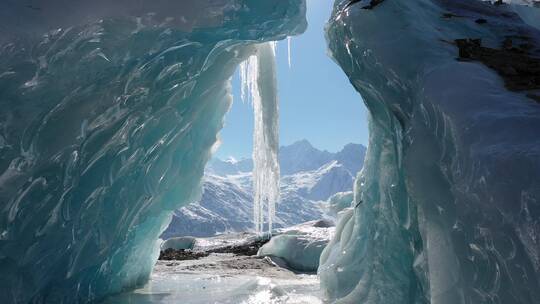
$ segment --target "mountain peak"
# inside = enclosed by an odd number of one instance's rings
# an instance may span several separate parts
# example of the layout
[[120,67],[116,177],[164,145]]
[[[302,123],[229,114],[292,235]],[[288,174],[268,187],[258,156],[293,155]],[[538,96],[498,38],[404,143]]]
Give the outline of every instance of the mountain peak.
[[344,146],[342,150],[336,153],[335,158],[337,160],[347,168],[353,175],[357,172],[362,168],[366,152],[366,147],[360,144],[355,144],[351,143]]
[[356,153],[360,152],[361,153],[365,153],[366,149],[366,147],[361,144],[349,143],[350,144],[346,144],[338,153]]
[[235,164],[239,162],[238,161],[235,157],[231,156],[230,156],[224,161],[231,164]]
[[302,139],[295,142],[290,145],[280,147],[283,149],[298,148],[311,149],[315,149],[311,143],[306,139]]

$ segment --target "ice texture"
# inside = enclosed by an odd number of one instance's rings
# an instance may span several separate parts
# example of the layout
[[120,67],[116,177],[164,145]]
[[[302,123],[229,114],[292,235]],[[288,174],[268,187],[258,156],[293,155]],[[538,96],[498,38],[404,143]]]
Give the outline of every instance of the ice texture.
[[[455,60],[460,54],[454,43],[455,39],[482,38],[482,45],[499,48],[507,36],[525,35],[532,46],[530,53],[538,55],[540,32],[517,16],[510,5],[493,5],[482,1],[442,0],[391,0],[385,1],[337,1],[327,28],[327,38],[331,55],[349,77],[351,83],[361,94],[370,114],[370,141],[364,168],[358,178],[354,201],[357,207],[343,213],[336,229],[336,236],[323,253],[319,270],[326,299],[338,303],[392,304],[397,303],[537,303],[540,298],[540,144],[540,106],[524,92],[510,92],[496,72],[478,62]],[[488,23],[474,22],[483,17]]]
[[292,60],[291,62],[292,56],[292,49],[291,51],[292,45],[292,37],[287,37],[287,42],[288,60],[288,64],[289,68],[292,68]]
[[321,253],[328,243],[334,230],[330,222],[322,221],[313,221],[277,231],[278,235],[272,237],[269,242],[260,248],[258,254],[260,256],[265,256],[276,257],[284,261],[284,266],[296,271],[314,273],[318,270]]
[[204,166],[209,158],[225,113],[231,105],[230,79],[238,65],[256,51],[255,44],[285,39],[306,29],[304,0],[229,0],[85,1],[38,0],[27,3],[3,1],[0,6],[0,199],[0,303],[86,303],[146,282],[159,250],[156,240],[168,223],[172,211],[198,198]]
[[329,198],[326,204],[327,213],[332,217],[336,217],[338,213],[342,211],[347,208],[353,207],[354,193],[353,191],[349,191],[345,192],[339,192],[335,194]]
[[196,260],[180,261],[158,261],[148,282],[144,287],[107,298],[102,304],[144,304],[159,303],[182,304],[305,304],[322,304],[317,276],[310,274],[303,274],[297,275],[292,272],[276,267],[266,258],[226,255],[228,254],[213,254],[207,257]]
[[[252,103],[254,114],[253,150],[253,204],[255,229],[257,233],[262,233],[264,229],[265,217],[268,224],[268,232],[272,232],[272,226],[275,215],[275,205],[279,201],[280,193],[279,183],[280,179],[280,172],[278,156],[279,146],[279,108],[277,90],[275,47],[273,41],[257,45],[255,54],[246,61],[240,65],[240,74],[242,83],[241,90],[243,100],[249,99]],[[265,204],[267,209],[266,218],[264,214]]]
[[540,30],[540,4],[537,5],[539,6],[530,7],[532,6],[520,5],[513,5],[512,9],[516,13],[517,13],[524,22]]
[[186,237],[175,237],[167,239],[161,244],[160,248],[161,252],[167,249],[182,250],[194,249],[192,248],[194,247],[196,242],[196,238],[188,236],[184,236]]

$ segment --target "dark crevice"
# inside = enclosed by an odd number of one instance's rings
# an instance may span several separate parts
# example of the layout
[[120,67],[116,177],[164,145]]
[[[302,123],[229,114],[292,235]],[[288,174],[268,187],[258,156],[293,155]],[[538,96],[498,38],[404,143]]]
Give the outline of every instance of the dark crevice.
[[475,22],[475,23],[480,24],[486,24],[487,22],[487,20],[482,18],[478,18],[480,19],[476,19]]
[[442,16],[443,19],[460,18],[464,17],[464,16],[453,14],[455,13],[451,13],[447,12],[448,13],[443,13]]

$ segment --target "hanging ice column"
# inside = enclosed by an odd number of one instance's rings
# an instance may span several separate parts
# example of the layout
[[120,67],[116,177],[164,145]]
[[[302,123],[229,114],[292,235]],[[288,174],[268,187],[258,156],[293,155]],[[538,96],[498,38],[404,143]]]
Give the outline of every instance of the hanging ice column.
[[288,55],[288,65],[290,69],[292,67],[291,58],[291,51],[292,37],[288,36],[290,37],[287,37],[287,41]]
[[273,219],[275,215],[275,205],[279,200],[279,183],[280,171],[278,158],[279,142],[279,127],[278,123],[279,111],[277,92],[275,49],[275,43],[265,43],[257,46],[257,53],[240,66],[242,82],[242,97],[245,101],[247,92],[253,104],[254,116],[253,155],[254,167],[253,172],[254,222],[257,233],[262,233],[264,229],[264,207],[267,206],[267,213],[268,231],[271,232]]

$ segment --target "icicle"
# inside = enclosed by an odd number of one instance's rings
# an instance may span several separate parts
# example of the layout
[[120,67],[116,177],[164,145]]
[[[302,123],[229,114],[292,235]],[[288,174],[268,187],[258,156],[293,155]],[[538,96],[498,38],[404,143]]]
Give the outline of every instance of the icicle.
[[253,100],[257,78],[258,60],[257,56],[251,56],[244,62],[240,64],[239,68],[241,83],[241,98],[243,102],[252,102]]
[[278,47],[277,41],[272,41],[274,42],[269,42],[269,44],[270,44],[274,59],[276,57],[277,53],[277,45]]
[[288,57],[288,65],[290,69],[292,67],[291,60],[291,49],[292,39],[289,35],[287,38]]
[[241,86],[241,98],[243,102],[246,102],[248,88],[247,71],[249,64],[249,57],[248,60],[240,64],[239,69],[240,79],[241,83],[240,88]]
[[265,43],[257,46],[257,55],[249,58],[240,68],[240,74],[242,82],[242,96],[245,101],[248,93],[253,105],[254,115],[253,162],[254,160],[253,179],[254,203],[254,219],[256,232],[261,234],[264,230],[264,208],[266,203],[267,211],[268,232],[271,232],[275,213],[275,205],[279,200],[279,182],[280,172],[278,159],[279,139],[278,118],[279,110],[277,94],[276,66],[275,53],[275,43]]

